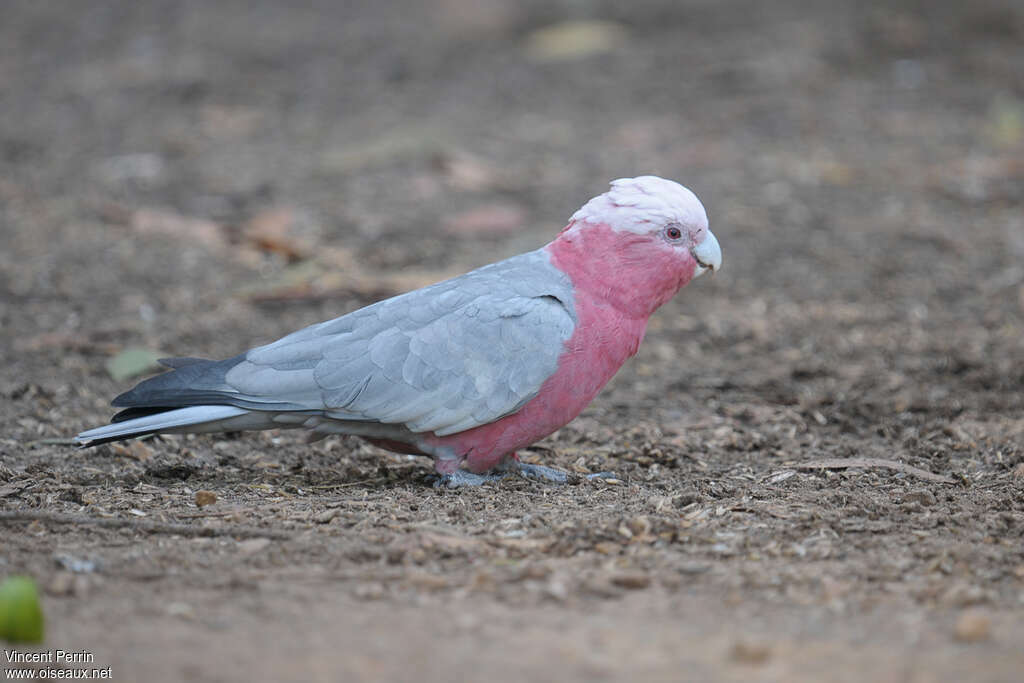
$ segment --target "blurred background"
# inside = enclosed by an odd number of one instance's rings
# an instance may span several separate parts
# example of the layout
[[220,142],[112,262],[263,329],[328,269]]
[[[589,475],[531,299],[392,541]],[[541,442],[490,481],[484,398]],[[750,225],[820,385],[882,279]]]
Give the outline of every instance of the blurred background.
[[[117,498],[140,481],[159,486],[168,504],[192,505],[187,483],[164,484],[139,454],[100,450],[81,455],[49,443],[108,419],[108,401],[163,354],[225,357],[303,326],[548,242],[581,204],[619,177],[653,173],[682,182],[701,197],[724,252],[724,270],[693,283],[654,317],[642,351],[580,420],[551,439],[545,463],[616,470],[636,485],[618,504],[679,534],[680,515],[706,508],[718,531],[636,561],[655,573],[658,590],[692,585],[721,605],[812,605],[831,615],[876,604],[879,584],[913,624],[933,623],[930,610],[988,606],[995,626],[1019,618],[1024,570],[1019,531],[1024,527],[1024,9],[1022,2],[636,0],[311,2],[108,0],[69,3],[5,0],[0,7],[0,391],[1,447],[8,480],[38,479],[36,496],[8,504],[43,505],[73,485],[114,511],[140,506]],[[154,457],[189,463],[223,499],[254,494],[242,484],[273,474],[261,464],[239,465],[261,448],[287,468],[314,458],[330,482],[374,476],[382,455],[352,443],[308,449],[294,440],[255,436],[228,442],[214,459],[209,442],[157,442]],[[796,459],[822,456],[893,458],[972,486],[877,475],[780,475],[778,488],[763,478]],[[579,488],[560,505],[583,528],[622,528],[599,503],[572,509]],[[1019,619],[984,654],[996,673],[1022,651]],[[422,481],[406,477],[405,518],[434,519],[449,502],[423,503]],[[26,532],[16,567],[51,574],[50,549]],[[514,491],[471,499],[497,521],[525,506]],[[124,589],[115,578],[95,589],[94,613],[140,615],[104,601]],[[952,649],[927,680],[957,680],[956,666],[977,662]],[[751,514],[751,498],[779,505],[750,533],[732,509]],[[947,641],[919,630],[879,644],[911,656],[913,643]],[[864,521],[858,529],[835,524],[812,545],[798,545],[829,515]],[[672,637],[649,652],[652,671],[674,670]],[[616,619],[642,632],[651,615],[620,605]],[[603,577],[605,554],[591,549],[584,565]],[[712,634],[721,616],[712,610],[691,625]],[[801,611],[786,634],[818,632]],[[363,562],[347,551],[324,550],[330,563]],[[581,579],[565,578],[553,595],[573,596]],[[620,659],[580,670],[623,673]],[[443,555],[449,573],[476,571]],[[915,521],[945,514],[942,530]],[[559,558],[543,566],[577,577]],[[194,585],[220,585],[195,568]],[[794,658],[786,680],[808,671]],[[535,646],[560,634],[557,620]],[[712,568],[687,574],[683,560]],[[154,594],[178,595],[171,580]],[[778,515],[809,509],[803,521]]]
[[[69,5],[7,1],[2,11],[0,193],[9,240],[0,262],[13,296],[85,295],[106,299],[101,309],[75,311],[110,322],[145,307],[157,322],[185,297],[222,296],[252,274],[208,274],[221,267],[259,270],[264,297],[358,286],[312,267],[275,281],[285,264],[306,261],[394,274],[404,269],[456,270],[536,246],[553,236],[573,210],[616,177],[653,173],[680,180],[702,197],[726,251],[729,300],[756,299],[766,305],[884,298],[921,314],[940,288],[1006,295],[1007,310],[1016,310],[1014,282],[1022,252],[1022,21],[1019,3],[845,2],[529,2],[438,0],[430,2],[92,2]],[[48,329],[77,329],[62,310],[44,321]],[[133,285],[135,277],[160,285],[151,292]],[[156,254],[152,260],[132,246],[142,240]]]

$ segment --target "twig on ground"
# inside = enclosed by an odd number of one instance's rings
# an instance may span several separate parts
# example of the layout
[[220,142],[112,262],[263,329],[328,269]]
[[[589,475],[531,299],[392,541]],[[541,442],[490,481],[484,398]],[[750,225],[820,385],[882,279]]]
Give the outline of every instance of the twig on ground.
[[188,519],[211,518],[227,517],[238,514],[242,511],[238,508],[216,511],[203,511],[192,513],[188,512],[178,513],[172,513],[174,517]]
[[796,469],[833,469],[856,468],[884,468],[894,470],[933,482],[947,484],[957,484],[956,480],[946,476],[937,474],[893,460],[874,458],[831,458],[805,462],[793,463],[787,465]]
[[267,538],[281,540],[292,538],[293,534],[280,531],[240,526],[202,526],[187,524],[162,523],[143,520],[112,517],[108,518],[34,510],[30,511],[2,510],[0,514],[0,522],[38,521],[51,523],[112,528],[127,528],[137,532],[173,534],[195,537]]

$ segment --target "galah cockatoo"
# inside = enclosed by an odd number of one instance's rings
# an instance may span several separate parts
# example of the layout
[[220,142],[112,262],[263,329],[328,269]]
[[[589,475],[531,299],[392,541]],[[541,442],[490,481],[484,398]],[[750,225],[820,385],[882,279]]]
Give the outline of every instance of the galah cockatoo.
[[181,358],[161,361],[173,371],[147,379],[111,402],[122,409],[108,425],[82,432],[74,440],[83,447],[153,433],[193,433],[300,427],[315,437],[350,433],[395,453],[429,455],[448,486],[482,481],[509,468],[564,481],[564,472],[518,462],[516,450],[538,441],[574,419],[639,347],[650,315],[696,276],[723,264],[719,242],[709,229],[704,206],[688,188],[658,176],[613,180],[610,190],[586,202],[554,240],[543,247],[371,305],[221,361]]

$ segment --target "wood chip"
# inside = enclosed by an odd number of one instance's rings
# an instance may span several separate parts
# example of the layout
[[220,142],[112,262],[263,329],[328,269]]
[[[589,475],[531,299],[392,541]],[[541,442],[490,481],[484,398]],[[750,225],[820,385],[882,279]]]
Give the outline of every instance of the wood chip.
[[651,583],[651,578],[647,573],[641,572],[624,572],[613,575],[609,580],[613,585],[628,589],[634,590],[643,589],[649,587]]
[[217,503],[217,495],[213,491],[205,490],[197,490],[194,495],[195,504],[200,508]]
[[128,442],[112,444],[111,449],[114,453],[120,456],[127,457],[143,462],[150,460],[153,454],[153,450],[142,441],[138,440],[132,440]]

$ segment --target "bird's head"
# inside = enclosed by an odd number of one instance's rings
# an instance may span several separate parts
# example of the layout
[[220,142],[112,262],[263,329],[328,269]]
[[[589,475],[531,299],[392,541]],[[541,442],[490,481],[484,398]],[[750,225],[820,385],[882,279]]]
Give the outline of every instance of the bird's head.
[[694,193],[678,183],[655,176],[641,176],[612,181],[610,190],[590,200],[571,217],[570,222],[551,246],[553,256],[579,286],[595,287],[616,303],[647,315],[670,298],[691,280],[708,270],[716,271],[721,268],[722,256],[718,241],[709,229],[705,209]]

